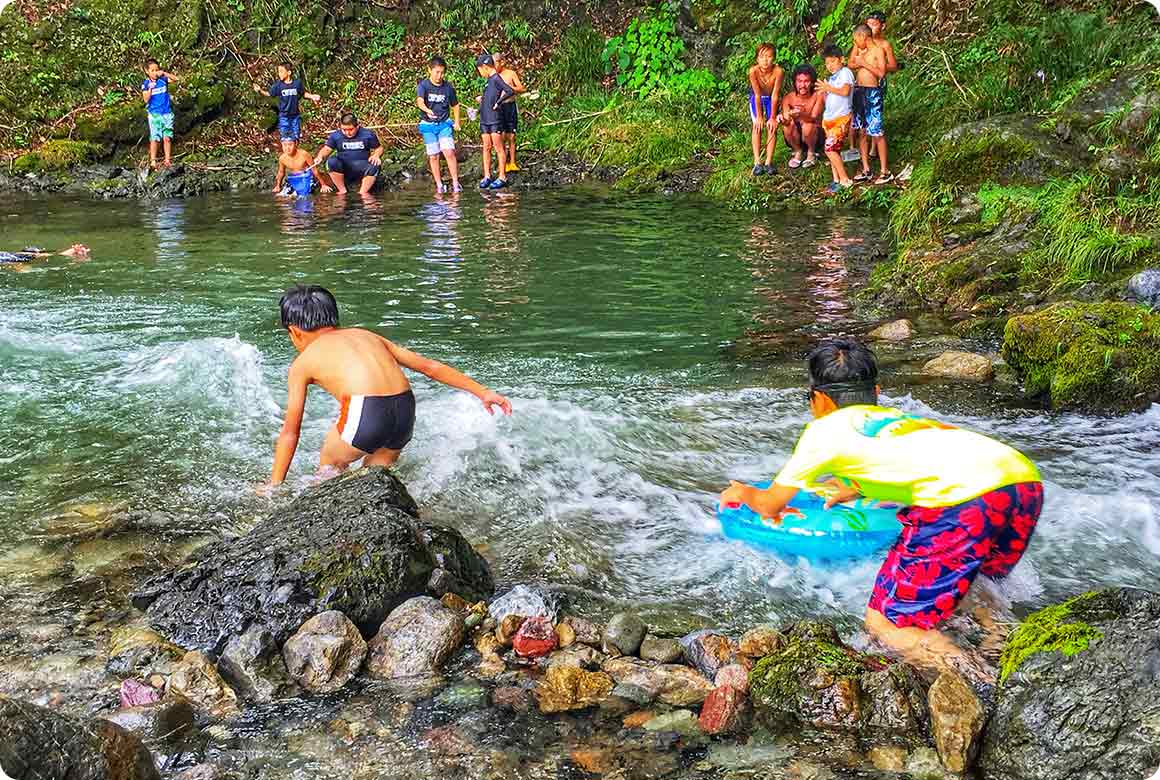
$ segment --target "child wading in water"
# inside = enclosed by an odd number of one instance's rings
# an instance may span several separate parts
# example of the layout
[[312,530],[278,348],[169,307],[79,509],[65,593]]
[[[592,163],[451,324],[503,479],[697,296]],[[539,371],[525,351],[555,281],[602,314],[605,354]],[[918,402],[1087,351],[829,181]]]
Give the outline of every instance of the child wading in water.
[[[313,181],[317,180],[321,193],[329,193],[334,190],[322,178],[317,165],[313,165],[313,157],[306,151],[300,148],[297,140],[283,139],[281,143],[282,151],[279,161],[273,192],[282,195],[304,197],[311,194]],[[287,187],[283,189],[284,182]]]
[[828,45],[823,52],[826,68],[831,75],[828,80],[817,80],[816,88],[825,94],[822,125],[825,136],[825,154],[831,166],[833,179],[828,191],[835,193],[842,189],[852,187],[853,183],[847,173],[841,156],[842,144],[850,128],[852,112],[852,93],[855,77],[851,70],[844,65],[841,49],[833,45]]
[[442,181],[439,159],[441,153],[446,160],[454,192],[461,192],[455,148],[454,133],[460,129],[460,105],[453,85],[445,80],[446,62],[439,56],[431,58],[428,64],[429,77],[419,82],[417,89],[416,104],[422,114],[418,127],[424,142],[430,168],[438,193],[446,192],[446,187]]
[[450,367],[399,346],[371,331],[355,328],[340,329],[337,303],[331,293],[322,287],[297,285],[282,296],[280,303],[281,323],[299,354],[289,369],[287,412],[276,444],[271,486],[283,483],[297,447],[308,387],[316,383],[341,402],[339,418],[327,434],[320,456],[319,470],[341,471],[361,459],[365,465],[391,466],[412,437],[416,400],[402,368],[412,369],[442,383],[474,394],[491,415],[497,408],[510,416],[511,406],[509,400]]
[[[756,63],[749,70],[749,104],[752,126],[753,176],[759,176],[776,172],[772,162],[778,131],[778,105],[784,73],[782,68],[775,63],[775,49],[771,43],[761,43],[756,51]],[[763,127],[767,136],[764,150],[764,165],[761,161],[761,138]]]
[[174,115],[169,90],[169,84],[178,81],[177,77],[161,69],[157,61],[152,59],[147,62],[145,70],[146,77],[141,86],[141,95],[147,111],[150,143],[150,167],[158,168],[158,145],[162,143],[164,151],[164,167],[170,167],[172,163],[172,142],[174,127]]
[[878,406],[878,369],[873,353],[857,341],[838,339],[821,344],[809,355],[809,404],[815,420],[806,427],[791,457],[767,490],[735,483],[721,494],[722,504],[746,504],[764,518],[777,518],[798,489],[817,489],[822,479],[831,487],[827,507],[860,496],[904,505],[898,514],[904,529],[880,568],[865,616],[865,626],[872,636],[918,666],[955,669],[982,683],[994,683],[993,674],[936,628],[950,618],[980,572],[996,580],[1008,576],[1026,550],[1041,512],[1044,494],[1038,470],[1023,454],[995,440],[945,423]]

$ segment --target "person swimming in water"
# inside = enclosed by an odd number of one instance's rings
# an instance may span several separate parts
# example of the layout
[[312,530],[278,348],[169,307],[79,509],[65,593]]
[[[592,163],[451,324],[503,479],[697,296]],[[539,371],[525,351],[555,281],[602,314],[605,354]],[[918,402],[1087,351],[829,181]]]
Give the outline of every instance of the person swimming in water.
[[283,151],[278,160],[278,167],[273,192],[283,196],[307,197],[311,194],[313,181],[317,180],[321,193],[329,193],[333,191],[332,187],[322,178],[317,165],[313,165],[313,157],[307,152],[299,147],[298,141],[293,139],[284,139],[281,143]]
[[317,384],[341,402],[339,417],[326,436],[320,455],[319,473],[342,471],[359,459],[367,466],[392,466],[412,437],[417,402],[402,368],[414,370],[444,384],[474,394],[491,415],[497,409],[510,416],[512,408],[509,400],[447,365],[412,352],[371,331],[358,328],[340,328],[337,302],[332,294],[321,286],[297,285],[286,292],[279,301],[281,323],[298,353],[288,372],[288,398],[286,414],[276,445],[270,488],[284,482],[298,444],[307,391],[311,384]]
[[[44,249],[33,247],[28,247],[17,252],[10,252],[0,251],[0,264],[24,264],[48,257],[53,253]],[[90,256],[90,250],[85,244],[75,243],[65,250],[55,253],[60,256],[70,257],[76,260],[87,260]]]

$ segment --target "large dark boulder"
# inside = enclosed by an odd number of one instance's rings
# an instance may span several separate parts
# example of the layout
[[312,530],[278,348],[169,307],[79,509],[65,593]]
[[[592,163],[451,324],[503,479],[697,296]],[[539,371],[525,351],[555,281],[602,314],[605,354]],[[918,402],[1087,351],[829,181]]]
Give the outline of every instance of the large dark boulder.
[[240,538],[215,542],[197,550],[182,566],[147,580],[131,598],[158,631],[182,646],[218,654],[230,640],[255,625],[267,630],[279,647],[309,618],[327,610],[343,611],[367,637],[374,634],[391,610],[409,597],[429,592],[454,592],[472,601],[489,597],[495,587],[488,566],[456,530],[420,522],[416,504],[401,481],[384,468],[360,470],[315,486],[288,505],[277,510]]
[[5,697],[0,697],[0,767],[6,775],[19,780],[57,780],[62,777],[71,780],[160,780],[151,755],[140,740],[120,726],[103,719],[86,720],[64,715],[55,711]]
[[1160,626],[1160,594],[1121,587],[1087,594],[1033,614],[1012,634],[1005,649],[996,708],[986,732],[980,764],[986,780],[1121,780],[1150,777],[1160,765]]

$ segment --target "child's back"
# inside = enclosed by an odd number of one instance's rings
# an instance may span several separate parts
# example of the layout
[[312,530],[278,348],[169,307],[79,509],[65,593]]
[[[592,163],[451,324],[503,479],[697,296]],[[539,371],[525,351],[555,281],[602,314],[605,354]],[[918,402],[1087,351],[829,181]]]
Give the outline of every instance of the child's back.
[[307,371],[312,381],[340,400],[360,395],[377,396],[396,395],[409,392],[410,385],[386,340],[377,334],[358,328],[345,328],[326,332],[309,345],[295,362]]

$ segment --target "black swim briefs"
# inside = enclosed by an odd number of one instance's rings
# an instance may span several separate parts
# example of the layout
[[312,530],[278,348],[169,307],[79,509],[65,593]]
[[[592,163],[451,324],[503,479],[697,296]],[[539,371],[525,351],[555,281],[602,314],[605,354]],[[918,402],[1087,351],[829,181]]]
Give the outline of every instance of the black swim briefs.
[[337,427],[341,438],[347,443],[363,452],[372,453],[381,448],[400,450],[412,439],[415,419],[416,401],[412,390],[400,394],[387,396],[356,395],[343,400]]

